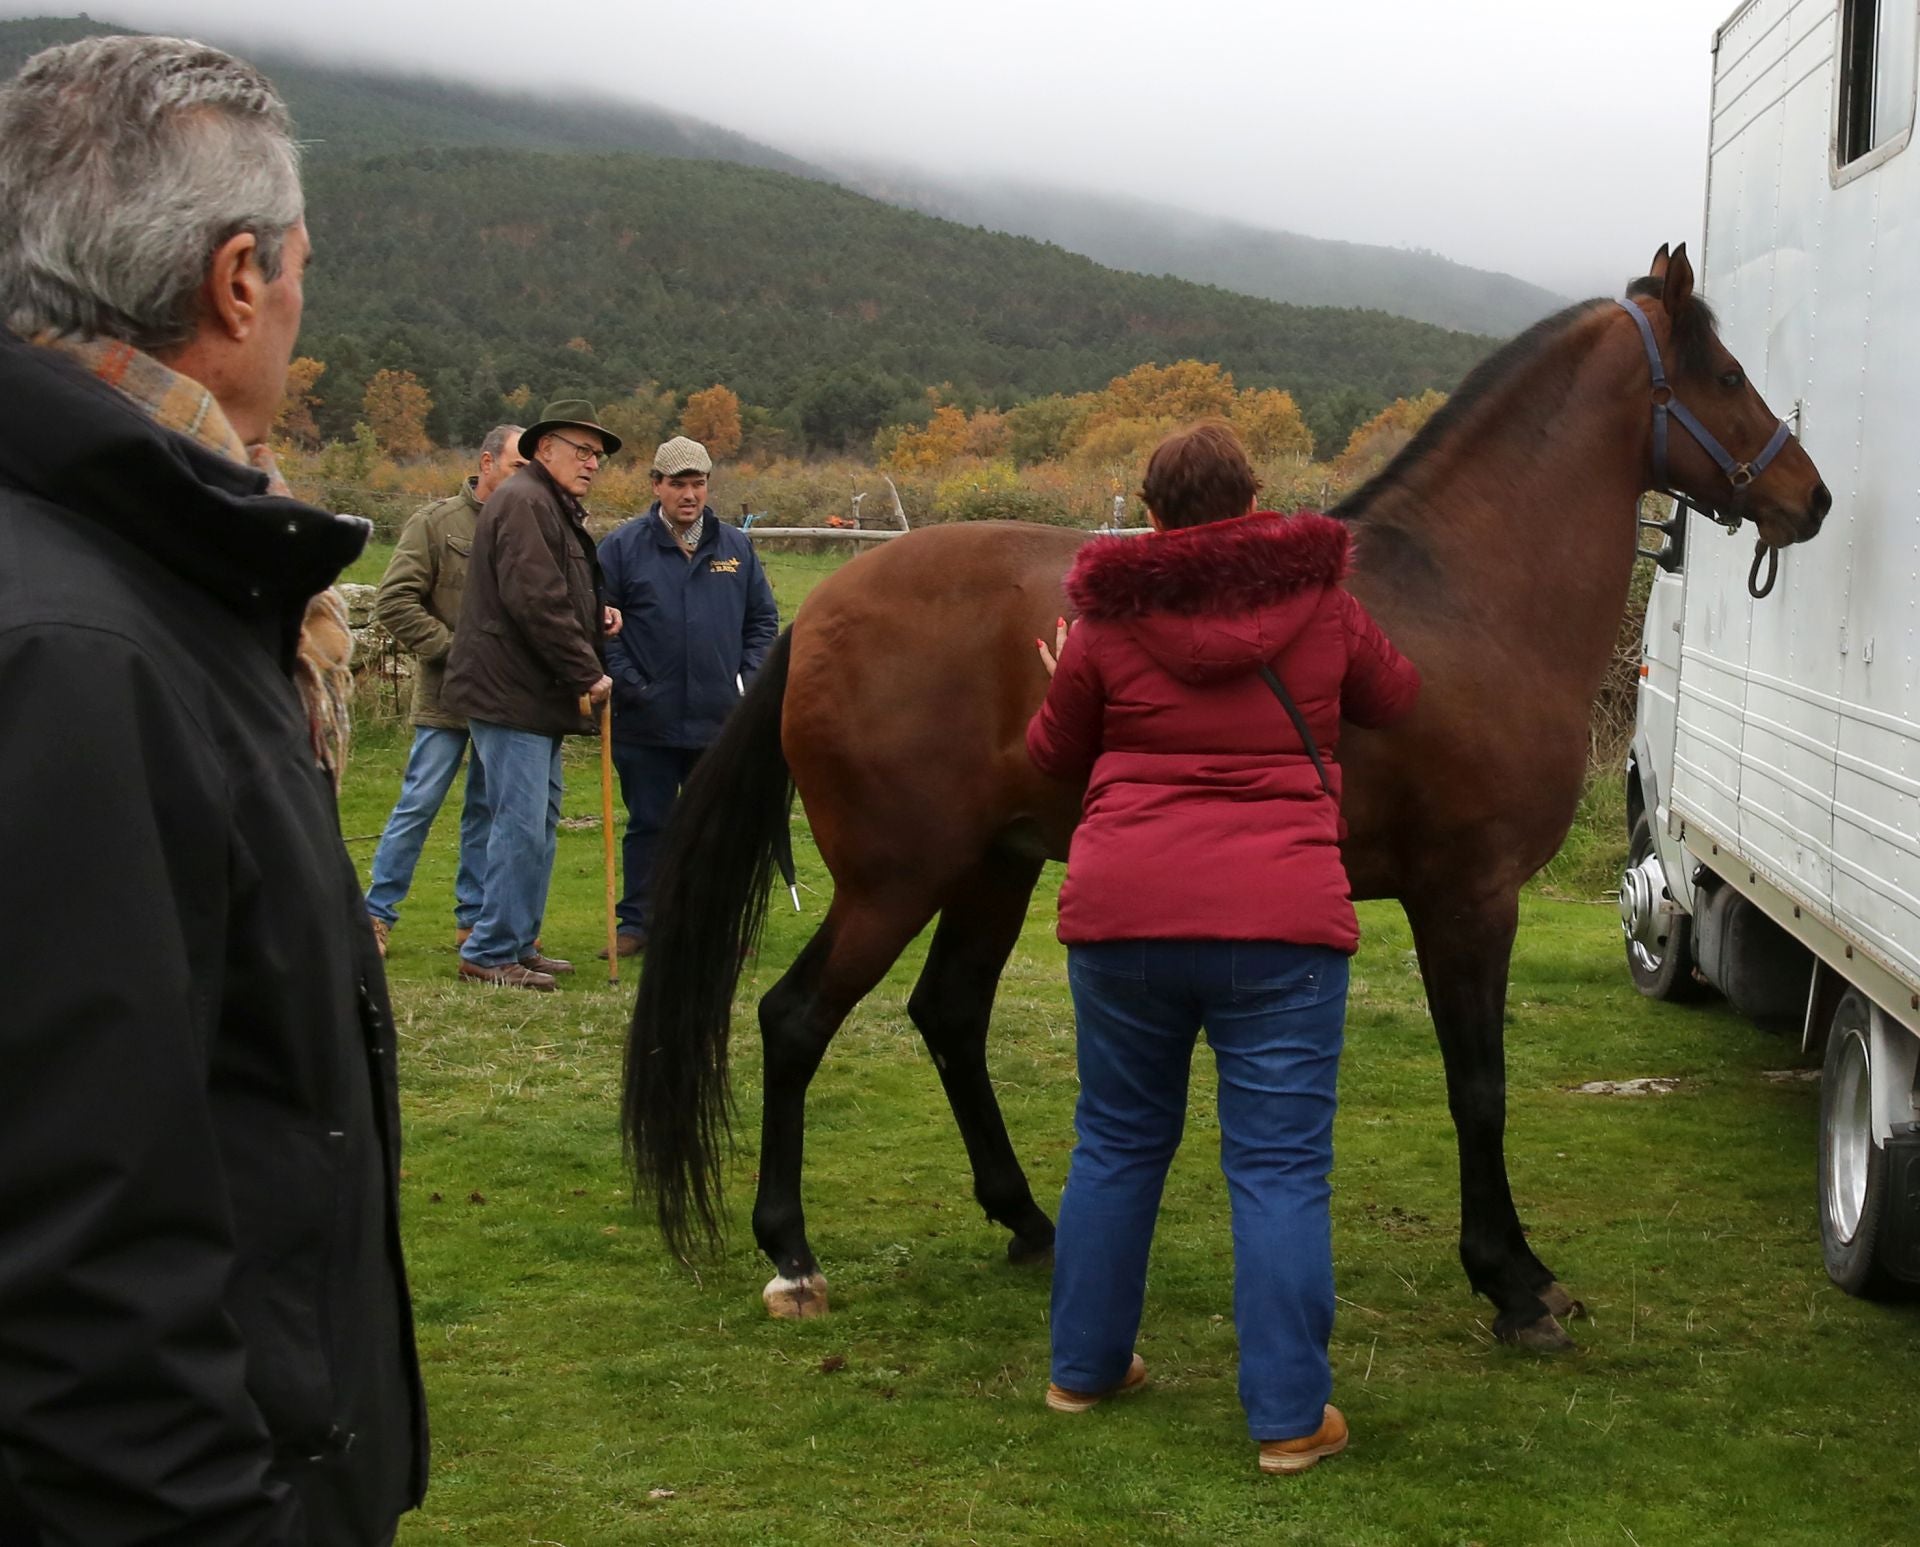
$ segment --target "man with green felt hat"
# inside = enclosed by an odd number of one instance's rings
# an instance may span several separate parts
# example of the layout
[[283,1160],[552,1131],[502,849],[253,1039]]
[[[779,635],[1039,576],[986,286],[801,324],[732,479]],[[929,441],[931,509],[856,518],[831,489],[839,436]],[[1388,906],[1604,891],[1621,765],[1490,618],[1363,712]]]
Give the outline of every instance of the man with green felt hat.
[[604,604],[601,574],[583,502],[597,474],[622,444],[586,399],[553,401],[518,442],[529,463],[493,493],[478,517],[466,591],[442,693],[447,706],[466,716],[493,809],[479,916],[462,948],[459,975],[465,981],[546,991],[572,966],[542,954],[537,943],[553,865],[562,791],[562,738],[593,729],[579,707],[583,696],[597,707],[612,688],[602,660],[605,640],[619,631],[620,613]]

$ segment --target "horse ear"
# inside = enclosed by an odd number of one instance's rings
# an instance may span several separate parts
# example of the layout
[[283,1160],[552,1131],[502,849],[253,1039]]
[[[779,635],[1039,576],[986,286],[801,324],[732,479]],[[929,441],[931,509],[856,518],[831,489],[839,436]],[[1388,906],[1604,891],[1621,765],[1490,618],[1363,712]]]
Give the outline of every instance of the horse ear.
[[1664,279],[1669,269],[1669,245],[1663,243],[1655,254],[1647,271],[1649,276],[1658,279]]
[[1672,254],[1665,270],[1662,302],[1670,316],[1677,316],[1687,305],[1693,296],[1694,274],[1683,242]]

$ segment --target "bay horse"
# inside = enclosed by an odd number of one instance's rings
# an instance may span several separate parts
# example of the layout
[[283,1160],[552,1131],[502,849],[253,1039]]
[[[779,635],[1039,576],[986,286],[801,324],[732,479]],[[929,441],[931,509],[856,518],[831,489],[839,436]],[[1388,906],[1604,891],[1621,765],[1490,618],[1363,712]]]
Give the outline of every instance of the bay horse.
[[[828,1289],[805,1231],[801,1184],[805,1092],[836,1029],[931,919],[940,920],[907,1010],[930,1051],[968,1153],[979,1206],[1012,1233],[1010,1259],[1046,1260],[1054,1238],[1007,1136],[985,1061],[990,1009],[1044,860],[1065,857],[1083,793],[1042,778],[1025,757],[1024,731],[1047,686],[1032,644],[1067,610],[1061,579],[1082,542],[1124,540],[1032,525],[982,523],[922,529],[850,564],[816,586],[686,786],[662,844],[655,918],[627,1044],[622,1117],[630,1158],[673,1250],[719,1238],[721,1149],[730,1137],[729,1022],[740,962],[759,933],[796,786],[835,891],[824,922],[758,1006],[765,1064],[755,1239],[777,1269],[762,1298],[776,1317],[824,1312]],[[1587,301],[1552,316],[1492,354],[1382,473],[1334,509],[1355,536],[1351,588],[1424,675],[1419,707],[1391,731],[1344,731],[1346,862],[1355,898],[1398,898],[1411,923],[1457,1132],[1461,1194],[1460,1257],[1472,1288],[1492,1302],[1500,1339],[1543,1350],[1571,1346],[1562,1321],[1583,1308],[1527,1245],[1505,1167],[1503,1012],[1522,884],[1554,856],[1570,827],[1588,769],[1590,712],[1617,635],[1635,556],[1639,496],[1669,486],[1725,519],[1746,518],[1772,549],[1814,536],[1831,502],[1817,471],[1720,342],[1683,248],[1660,252],[1624,302]],[[1695,436],[1665,435],[1668,404]],[[1737,465],[1715,440],[1755,456]]]

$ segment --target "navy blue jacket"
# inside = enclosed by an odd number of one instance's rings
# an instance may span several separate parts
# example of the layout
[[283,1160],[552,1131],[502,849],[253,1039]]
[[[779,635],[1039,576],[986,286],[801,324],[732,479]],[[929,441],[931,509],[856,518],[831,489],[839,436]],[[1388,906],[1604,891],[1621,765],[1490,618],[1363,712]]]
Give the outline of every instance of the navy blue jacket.
[[613,680],[613,735],[616,742],[701,749],[713,741],[740,694],[740,685],[756,672],[779,631],[778,612],[768,580],[748,537],[706,510],[701,538],[690,561],[667,528],[655,503],[644,515],[623,524],[603,540],[598,549],[607,602],[623,613],[623,630],[607,642],[607,669]]

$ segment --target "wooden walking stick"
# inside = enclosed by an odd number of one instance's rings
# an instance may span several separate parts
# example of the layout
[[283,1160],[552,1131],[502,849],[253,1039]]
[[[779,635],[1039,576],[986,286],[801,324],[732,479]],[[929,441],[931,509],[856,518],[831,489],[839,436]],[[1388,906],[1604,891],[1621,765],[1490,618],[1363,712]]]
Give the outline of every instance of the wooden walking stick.
[[[600,740],[602,840],[605,889],[606,941],[610,984],[618,985],[618,952],[613,814],[613,764],[611,746],[611,693],[601,701],[598,711],[598,728]],[[594,712],[590,699],[584,694],[579,701],[582,713],[592,719]]]

